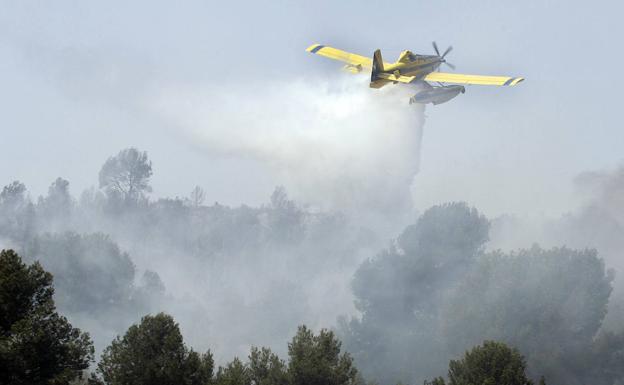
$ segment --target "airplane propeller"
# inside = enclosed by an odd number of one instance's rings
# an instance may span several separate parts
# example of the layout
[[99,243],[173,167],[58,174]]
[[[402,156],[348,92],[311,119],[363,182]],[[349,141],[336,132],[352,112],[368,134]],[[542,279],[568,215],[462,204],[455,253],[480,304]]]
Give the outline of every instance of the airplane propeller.
[[[441,63],[443,63],[450,67],[451,69],[455,70],[456,67],[452,64],[447,62],[446,63],[445,56],[452,51],[453,47],[451,46],[450,46],[446,49],[442,55],[441,56],[436,42],[434,41],[433,40],[432,44],[437,56],[440,57]],[[439,68],[438,66],[438,70],[439,72]]]
[[440,56],[439,50],[436,42],[434,41],[433,40],[432,44],[437,56]]

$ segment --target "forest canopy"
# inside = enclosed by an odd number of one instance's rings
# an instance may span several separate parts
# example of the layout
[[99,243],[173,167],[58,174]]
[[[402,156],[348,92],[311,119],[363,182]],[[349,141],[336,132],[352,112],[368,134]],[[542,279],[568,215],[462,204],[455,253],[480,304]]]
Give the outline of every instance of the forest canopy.
[[[533,243],[512,251],[489,248],[491,236],[498,236],[500,220],[493,221],[466,203],[456,202],[432,206],[391,235],[365,225],[340,212],[326,212],[304,206],[291,199],[283,187],[277,187],[264,205],[231,207],[216,203],[206,205],[204,189],[194,185],[186,198],[152,198],[150,181],[153,171],[147,153],[127,148],[105,161],[98,179],[100,184],[76,197],[70,193],[70,182],[60,177],[51,182],[47,195],[33,200],[24,184],[14,180],[0,191],[0,242],[21,255],[24,270],[41,268],[42,286],[52,293],[50,273],[54,275],[54,305],[47,306],[67,331],[76,326],[91,333],[70,332],[83,343],[84,359],[73,362],[71,376],[97,358],[99,382],[120,383],[114,368],[128,362],[132,344],[150,336],[150,327],[167,329],[172,341],[172,354],[178,358],[170,373],[202,382],[207,377],[226,383],[329,383],[339,384],[373,380],[383,384],[454,381],[452,376],[443,380],[449,362],[488,340],[523,357],[522,372],[536,384],[543,376],[549,384],[584,384],[613,385],[624,380],[624,314],[612,311],[621,305],[621,297],[615,295],[616,277],[597,249],[565,246],[543,247]],[[250,351],[248,361],[227,357],[240,357]],[[182,333],[194,346],[183,343]],[[151,365],[149,356],[140,365]]]

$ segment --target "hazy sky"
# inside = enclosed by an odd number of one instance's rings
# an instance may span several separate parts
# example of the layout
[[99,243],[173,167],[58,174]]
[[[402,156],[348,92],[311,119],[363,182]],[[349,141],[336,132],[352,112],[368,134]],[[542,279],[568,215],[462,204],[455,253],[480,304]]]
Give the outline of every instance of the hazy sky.
[[305,52],[306,46],[317,42],[368,55],[380,47],[386,60],[393,60],[403,48],[430,54],[433,39],[443,48],[452,43],[455,49],[448,57],[459,72],[524,76],[527,81],[514,88],[467,87],[467,93],[446,104],[427,108],[420,167],[412,188],[418,209],[447,200],[466,200],[492,216],[502,212],[554,214],[573,208],[572,178],[582,171],[615,167],[623,159],[624,131],[620,122],[622,76],[614,76],[624,56],[618,37],[624,35],[620,2],[540,1],[414,1],[397,3],[361,1],[268,2],[162,1],[106,2],[64,1],[0,1],[0,145],[0,185],[18,179],[26,183],[35,198],[59,175],[70,180],[73,194],[97,183],[97,172],[106,158],[131,145],[147,151],[154,164],[154,196],[186,196],[197,183],[205,188],[209,199],[231,204],[264,202],[280,179],[264,165],[252,159],[208,153],[189,138],[168,126],[150,106],[153,95],[171,87],[232,87],[241,93],[241,109],[263,98],[262,87],[279,79],[281,83],[348,76],[337,71],[341,65]]

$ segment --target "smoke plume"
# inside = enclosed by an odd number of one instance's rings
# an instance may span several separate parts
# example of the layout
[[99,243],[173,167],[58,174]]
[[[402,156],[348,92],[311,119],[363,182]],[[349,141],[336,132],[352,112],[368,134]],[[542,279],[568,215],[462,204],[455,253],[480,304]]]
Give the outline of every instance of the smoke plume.
[[204,88],[172,87],[164,90],[153,102],[154,109],[165,116],[175,129],[182,130],[191,140],[210,154],[257,159],[267,165],[295,199],[318,208],[353,212],[366,208],[392,217],[411,209],[410,185],[418,170],[424,115],[423,105],[409,105],[408,100],[413,90],[408,87],[388,86],[380,90],[369,89],[365,78],[342,76],[334,81],[315,81],[311,79],[228,87],[208,87]]

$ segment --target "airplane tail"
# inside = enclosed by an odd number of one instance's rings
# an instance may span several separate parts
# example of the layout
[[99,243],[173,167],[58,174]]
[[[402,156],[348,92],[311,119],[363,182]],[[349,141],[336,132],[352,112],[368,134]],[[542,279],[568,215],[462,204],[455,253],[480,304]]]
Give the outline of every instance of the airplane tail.
[[371,78],[371,82],[373,82],[379,79],[378,76],[379,73],[384,71],[384,67],[382,58],[381,53],[379,49],[377,49],[374,53],[373,57],[372,66]]
[[370,88],[379,88],[383,86],[389,82],[384,79],[379,77],[380,73],[384,72],[384,66],[380,50],[378,48],[374,53],[372,62],[372,66]]

